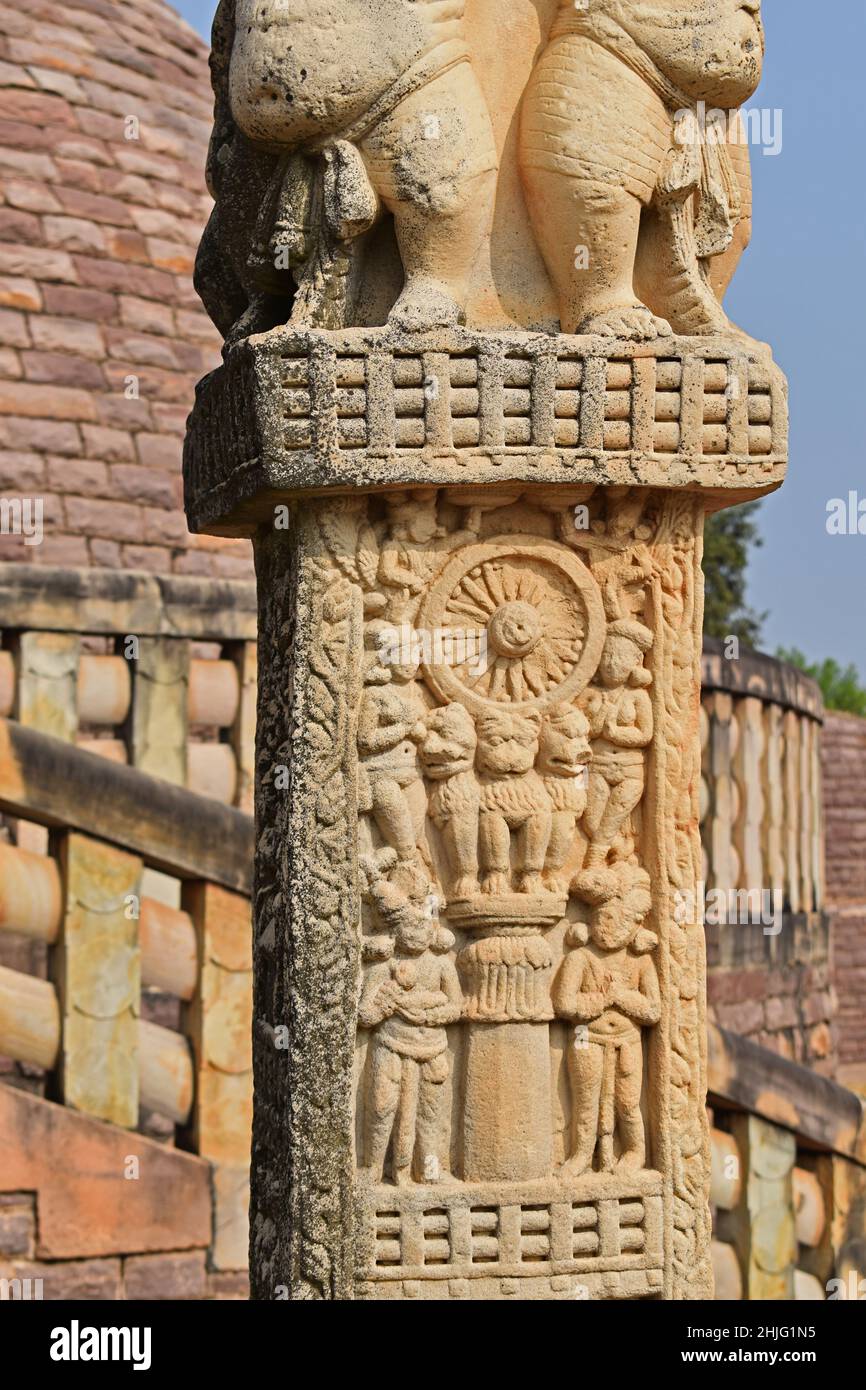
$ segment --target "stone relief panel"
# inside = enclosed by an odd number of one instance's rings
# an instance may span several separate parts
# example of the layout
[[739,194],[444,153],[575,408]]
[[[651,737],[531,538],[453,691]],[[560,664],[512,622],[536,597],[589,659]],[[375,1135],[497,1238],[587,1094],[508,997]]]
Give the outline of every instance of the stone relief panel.
[[[612,1282],[622,1296],[655,1296],[662,1288],[661,1232],[680,1214],[683,1241],[692,1240],[701,1192],[689,1186],[689,1151],[701,1142],[698,946],[671,918],[666,895],[694,871],[689,749],[658,744],[671,728],[670,701],[686,724],[697,695],[689,637],[679,650],[679,632],[694,621],[695,504],[645,489],[426,489],[344,499],[315,510],[325,567],[355,588],[364,615],[360,691],[356,716],[361,969],[355,1071],[355,1130],[364,1296],[404,1296],[406,1280],[431,1296],[442,1279],[541,1278],[549,1297],[554,1278]],[[482,1220],[477,1239],[496,1240],[496,1260],[461,1258],[450,1223]],[[446,1261],[410,1258],[411,1234],[430,1209]],[[655,1067],[662,1030],[673,1039],[671,1074]],[[551,1231],[576,1202],[568,1248]],[[510,1252],[507,1222],[530,1224]],[[520,1255],[544,1247],[543,1270]],[[663,784],[656,768],[662,752],[670,766]],[[676,509],[686,509],[682,539],[677,531]]]

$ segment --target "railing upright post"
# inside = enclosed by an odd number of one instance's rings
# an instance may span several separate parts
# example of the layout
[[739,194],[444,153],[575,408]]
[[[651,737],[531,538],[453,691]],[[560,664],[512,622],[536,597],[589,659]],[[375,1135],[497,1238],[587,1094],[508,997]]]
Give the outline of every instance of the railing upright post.
[[59,935],[51,955],[51,972],[58,991],[62,1028],[61,1050],[56,1078],[61,1098],[67,1106],[129,1129],[138,1123],[139,1091],[138,1068],[138,1023],[140,1008],[140,958],[138,928],[142,859],[76,833],[66,832],[60,838],[59,851],[63,890],[63,916]]
[[185,884],[182,903],[195,924],[199,957],[199,987],[193,999],[184,1009],[184,1026],[194,1051],[195,1095],[189,1138],[193,1148],[214,1165],[216,1239],[211,1257],[216,1268],[243,1268],[247,1258],[250,1139],[252,1119],[252,950],[249,900],[206,881]]
[[190,648],[189,640],[174,638],[149,637],[139,639],[138,656],[133,666],[133,691],[127,734],[130,764],[144,771],[180,785],[187,785],[188,703]]
[[77,688],[80,653],[80,637],[74,633],[26,631],[18,634],[15,643],[16,690],[13,716],[20,724],[74,743],[78,728],[78,709]]
[[255,769],[255,741],[257,686],[257,644],[253,641],[249,641],[232,646],[231,654],[238,671],[240,689],[237,713],[230,730],[230,741],[236,757],[238,778],[235,803],[242,811],[252,814],[253,808]]

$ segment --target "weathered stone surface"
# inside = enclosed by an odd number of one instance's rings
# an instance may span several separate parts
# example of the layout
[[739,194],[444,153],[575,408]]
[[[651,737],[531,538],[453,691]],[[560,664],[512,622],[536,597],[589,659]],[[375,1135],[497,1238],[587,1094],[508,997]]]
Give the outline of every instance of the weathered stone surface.
[[[249,546],[225,544],[219,549],[200,546],[183,525],[177,492],[183,424],[196,378],[219,360],[219,335],[191,302],[190,270],[194,246],[212,206],[203,178],[211,104],[206,45],[164,0],[98,0],[60,14],[34,5],[0,14],[0,163],[4,204],[0,212],[0,302],[10,307],[0,332],[9,349],[0,354],[0,407],[12,409],[0,428],[10,449],[30,451],[51,468],[51,435],[60,430],[70,446],[61,452],[90,465],[51,470],[57,506],[45,515],[45,542],[33,550],[18,536],[3,536],[2,557],[46,565],[63,563],[182,573],[252,576]],[[2,488],[44,497],[44,485],[20,474]],[[95,461],[141,465],[125,474],[94,470]]]
[[138,903],[142,861],[134,856],[76,834],[68,834],[62,841],[60,853],[65,912],[52,962],[63,1021],[60,1083],[64,1104],[101,1119],[133,1129],[138,1120],[138,1023],[140,992],[140,955],[138,943],[137,911],[129,912],[130,899]]
[[[778,487],[787,459],[786,385],[768,350],[728,322],[719,302],[749,235],[748,157],[737,141],[737,109],[760,79],[763,34],[756,6],[694,0],[672,22],[666,5],[514,3],[503,46],[500,10],[479,0],[447,9],[342,1],[336,45],[330,7],[223,2],[214,29],[215,124],[208,171],[217,203],[197,257],[196,286],[226,341],[225,364],[201,383],[185,446],[186,509],[194,529],[254,537],[260,608],[251,1268],[254,1298],[703,1298],[711,1288],[703,930],[693,904],[699,879],[701,548],[705,512]],[[730,108],[723,140],[704,143],[694,128],[703,101]]]
[[115,634],[128,633],[143,637],[165,637],[178,634],[197,640],[249,640],[255,636],[255,585],[241,581],[229,582],[188,577],[94,570],[57,569],[9,562],[0,567],[0,595],[4,627],[11,629],[43,628],[70,634],[78,632]]
[[27,818],[30,811],[52,824],[68,827],[94,837],[135,845],[151,865],[181,878],[206,878],[238,892],[250,891],[253,834],[252,819],[236,809],[208,801],[156,777],[151,777],[70,745],[59,748],[56,740],[8,720],[0,720],[0,808],[12,815]]
[[[126,1132],[4,1085],[0,1089],[0,1189],[12,1192],[35,1191],[38,1212],[36,1258],[49,1261],[207,1247],[211,1238],[210,1165],[199,1157],[168,1148],[133,1132]],[[130,1155],[138,1159],[138,1178],[127,1177]]]
[[125,1298],[132,1300],[200,1300],[206,1296],[205,1251],[197,1252],[158,1254],[137,1256],[125,1259],[123,1269]]

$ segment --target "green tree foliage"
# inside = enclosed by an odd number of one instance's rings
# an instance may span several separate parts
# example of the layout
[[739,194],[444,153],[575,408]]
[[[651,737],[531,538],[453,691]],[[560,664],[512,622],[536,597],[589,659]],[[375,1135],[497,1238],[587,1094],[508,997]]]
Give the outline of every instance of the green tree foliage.
[[845,668],[832,658],[828,658],[820,662],[810,663],[803,653],[795,648],[789,649],[779,648],[776,654],[779,659],[798,667],[817,682],[821,689],[825,705],[829,709],[844,711],[866,717],[866,690],[861,683],[858,671],[852,663]]
[[704,548],[705,598],[704,630],[707,635],[723,639],[729,636],[737,636],[744,647],[755,648],[760,644],[762,624],[767,615],[755,613],[746,603],[747,569],[750,549],[761,545],[762,541],[755,516],[760,503],[756,501],[720,511],[707,519]]

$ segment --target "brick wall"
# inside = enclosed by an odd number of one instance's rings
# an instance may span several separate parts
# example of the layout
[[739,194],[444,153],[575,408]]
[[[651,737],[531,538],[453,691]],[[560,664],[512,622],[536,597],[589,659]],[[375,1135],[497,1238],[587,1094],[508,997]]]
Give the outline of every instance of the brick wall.
[[828,908],[831,914],[832,970],[838,1001],[837,1024],[839,1039],[840,1080],[866,1094],[866,720],[840,712],[828,712],[824,728],[822,758],[826,831],[826,880]]
[[45,540],[29,547],[19,535],[0,535],[0,559],[250,578],[251,568],[247,543],[188,535],[182,508],[180,465],[183,431],[197,379],[219,361],[219,341],[191,286],[195,248],[210,205],[202,174],[212,115],[206,45],[160,0],[17,0],[0,6],[0,496],[43,498]]
[[244,1271],[209,1271],[206,1250],[174,1251],[134,1255],[62,1260],[37,1259],[35,1253],[38,1239],[36,1205],[33,1193],[0,1193],[0,1279],[22,1281],[20,1290],[10,1287],[10,1296],[51,1301],[84,1300],[161,1300],[248,1299],[248,1277]]
[[833,991],[830,962],[830,918],[824,912],[796,913],[783,912],[780,933],[765,936],[761,925],[707,926],[708,1002],[712,1019],[719,1025],[824,1075],[835,1076],[838,1063],[835,1026],[836,1000]]

